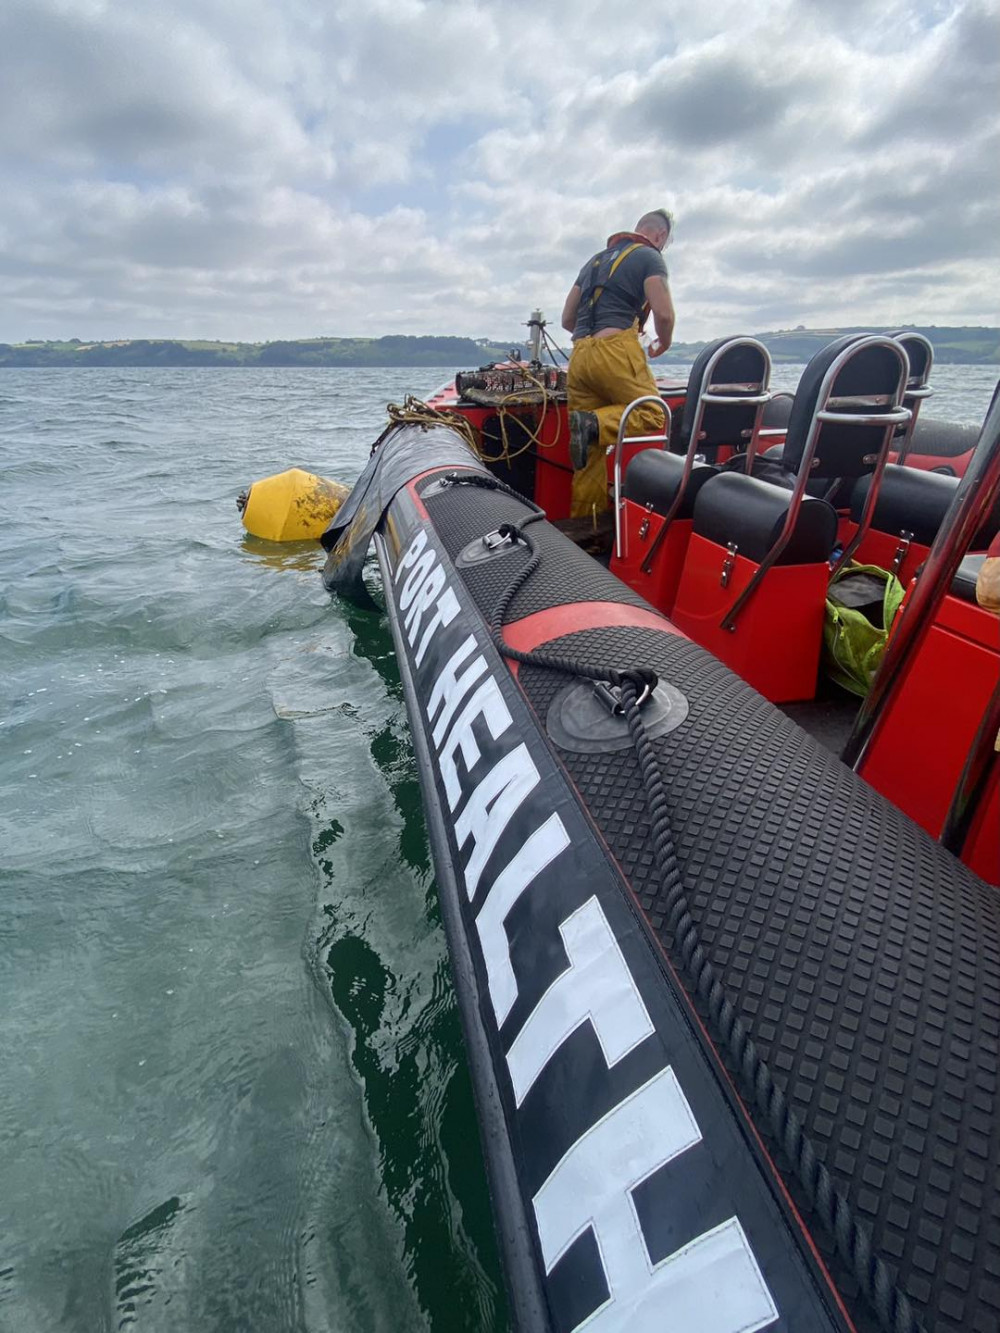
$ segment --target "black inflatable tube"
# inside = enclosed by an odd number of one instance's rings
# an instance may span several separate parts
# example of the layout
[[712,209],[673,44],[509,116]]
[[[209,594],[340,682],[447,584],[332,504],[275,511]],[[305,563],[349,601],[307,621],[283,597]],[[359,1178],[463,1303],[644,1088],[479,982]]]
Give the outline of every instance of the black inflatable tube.
[[[606,1328],[633,1327],[628,1303],[619,1316],[620,1290],[605,1285],[604,1262],[593,1248],[599,1233],[588,1228],[560,1258],[546,1260],[540,1248],[540,1198],[583,1142],[616,1119],[635,1098],[674,1088],[665,1105],[696,1116],[693,1143],[709,1145],[689,1157],[693,1174],[683,1202],[649,1217],[640,1243],[659,1255],[651,1280],[669,1283],[675,1266],[690,1287],[706,1280],[685,1270],[708,1262],[709,1286],[697,1296],[716,1312],[707,1328],[845,1329],[836,1296],[797,1229],[794,1215],[693,1009],[659,955],[654,941],[574,793],[554,762],[521,693],[480,623],[475,635],[488,680],[518,718],[513,737],[527,744],[544,777],[535,794],[567,828],[566,865],[538,896],[532,940],[565,915],[560,931],[583,912],[602,921],[631,986],[644,1001],[645,1035],[632,1060],[612,1060],[613,1070],[584,1072],[597,1050],[581,1028],[555,1046],[513,1104],[504,1051],[482,980],[484,954],[469,949],[476,932],[463,910],[456,829],[475,799],[472,790],[449,818],[428,734],[428,675],[418,681],[412,666],[415,642],[402,623],[399,603],[406,604],[408,583],[396,586],[409,558],[402,552],[409,539],[428,556],[435,541],[421,525],[412,496],[396,491],[376,544],[411,722],[454,977],[483,1133],[483,1143],[516,1326],[525,1329],[573,1329],[596,1309],[604,1312]],[[486,865],[486,902],[533,837],[519,810]],[[557,948],[541,965],[563,981],[573,970],[553,935]],[[531,1004],[544,1008],[545,982],[524,972],[519,961],[518,986],[539,992]],[[640,1145],[655,1156],[670,1125],[658,1124]],[[475,626],[475,610],[467,605],[456,621],[460,637]],[[451,561],[439,549],[435,557],[457,589],[461,584]],[[692,1326],[691,1292],[680,1300],[681,1327]],[[566,1078],[583,1080],[568,1104],[559,1090]],[[670,1146],[649,1182],[661,1180],[674,1155]],[[667,1186],[676,1192],[683,1177],[672,1167]],[[623,1236],[606,1233],[602,1243],[621,1248]],[[648,1319],[650,1292],[636,1298]],[[539,1012],[529,1005],[515,1021]]]
[[[544,733],[545,720],[564,681],[550,671],[524,665],[516,681],[498,656],[486,627],[491,612],[525,558],[523,549],[483,560],[481,538],[504,522],[524,522],[532,508],[501,491],[441,484],[451,445],[439,461],[433,438],[412,449],[412,463],[376,485],[387,506],[376,548],[411,722],[514,1317],[520,1328],[574,1328],[599,1309],[601,1256],[581,1233],[577,1243],[546,1261],[539,1240],[539,1201],[562,1165],[667,1054],[697,1119],[706,1152],[685,1153],[655,1177],[671,1180],[669,1193],[637,1209],[650,1254],[672,1259],[713,1217],[739,1216],[776,1306],[775,1318],[736,1327],[995,1330],[1000,1293],[989,1275],[1000,1268],[1000,1236],[990,1193],[999,1165],[1000,915],[994,893],[699,648],[655,616],[645,629],[641,600],[541,522],[530,527],[542,563],[512,603],[507,622],[560,611],[562,650],[656,666],[690,698],[691,715],[675,736],[657,742],[684,874],[707,957],[832,1173],[831,1186],[871,1230],[873,1251],[913,1301],[918,1323],[883,1289],[882,1318],[835,1257],[777,1144],[769,1143],[781,1167],[779,1181],[695,1012],[672,987],[656,867],[643,860],[642,813],[628,754],[570,754]],[[460,804],[444,801],[440,739],[432,740],[427,706],[444,660],[463,635],[473,636],[487,676],[544,778],[532,796],[558,812],[570,832],[563,871],[502,919],[522,998],[497,1023],[476,930],[486,903],[532,826],[514,820],[495,844],[475,896],[455,824],[468,812],[477,784],[506,758],[478,721],[480,767],[463,772]],[[600,905],[651,1021],[648,1039],[606,1067],[584,1026],[562,1041],[534,1084],[515,1100],[509,1059],[552,980],[566,970],[554,928],[588,896]],[[458,600],[445,637],[417,669],[414,602],[450,589]],[[489,484],[485,471],[469,454],[460,463],[461,474]],[[814,1235],[805,1235],[782,1193],[783,1179]],[[835,1279],[836,1292],[812,1249],[814,1239]]]

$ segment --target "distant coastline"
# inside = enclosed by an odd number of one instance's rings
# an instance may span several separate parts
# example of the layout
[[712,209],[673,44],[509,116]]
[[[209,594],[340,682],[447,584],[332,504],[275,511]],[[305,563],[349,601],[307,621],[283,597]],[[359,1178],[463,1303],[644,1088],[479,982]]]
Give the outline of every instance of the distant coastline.
[[[160,340],[128,339],[88,342],[74,338],[66,341],[31,340],[20,344],[0,344],[0,368],[89,367],[353,367],[362,368],[422,366],[474,367],[509,357],[512,347],[527,359],[527,345],[506,343],[501,340],[454,337],[391,335],[379,338],[320,338],[252,343],[193,340]],[[937,363],[1000,366],[1000,328],[969,326],[906,326],[930,338]],[[824,345],[842,333],[889,331],[862,325],[855,328],[779,330],[758,334],[777,363],[805,362]],[[693,362],[704,342],[675,344],[666,356],[669,361]]]
[[197,340],[137,339],[86,342],[75,338],[67,341],[30,341],[20,344],[0,344],[0,368],[99,367],[337,367],[475,366],[509,356],[511,344],[457,337],[392,335],[379,338],[319,338],[251,343]]

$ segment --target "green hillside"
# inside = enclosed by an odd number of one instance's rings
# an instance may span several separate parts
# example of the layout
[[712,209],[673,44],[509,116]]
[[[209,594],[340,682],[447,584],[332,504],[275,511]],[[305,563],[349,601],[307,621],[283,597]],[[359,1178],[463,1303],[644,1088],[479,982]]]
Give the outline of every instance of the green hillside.
[[[907,325],[903,328],[925,335],[933,346],[936,364],[967,364],[1000,365],[1000,329],[975,326],[925,326]],[[755,334],[769,349],[774,363],[807,362],[819,349],[843,334],[867,332],[875,333],[898,332],[900,325],[891,329],[869,326],[856,326],[843,328],[782,330]],[[674,344],[667,356],[672,360],[693,360],[705,343]]]
[[457,337],[391,335],[379,338],[319,338],[261,343],[245,343],[196,340],[120,340],[88,343],[77,339],[65,341],[31,341],[20,344],[0,344],[0,367],[99,367],[214,366],[218,367],[299,366],[425,366],[450,367],[474,366],[509,356],[511,344]]
[[[512,345],[498,340],[455,337],[390,335],[378,338],[317,338],[254,343],[196,340],[119,340],[95,342],[34,340],[19,344],[0,344],[0,367],[175,366],[253,367],[263,366],[362,367],[472,367],[507,358]],[[1000,329],[988,327],[906,326],[930,338],[938,364],[1000,365]],[[860,326],[852,328],[778,330],[755,335],[765,343],[776,363],[804,362],[834,338],[849,332],[887,332],[891,330]],[[671,361],[694,361],[704,342],[674,344],[667,355]],[[523,357],[529,355],[525,344],[518,345]],[[568,347],[569,340],[561,335],[557,340]]]

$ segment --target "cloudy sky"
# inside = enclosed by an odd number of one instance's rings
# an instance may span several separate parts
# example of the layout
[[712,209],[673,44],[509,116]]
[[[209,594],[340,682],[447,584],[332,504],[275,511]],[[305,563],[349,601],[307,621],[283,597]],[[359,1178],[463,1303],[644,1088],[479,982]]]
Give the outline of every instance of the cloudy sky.
[[556,322],[566,290],[586,257],[648,206],[669,205],[677,216],[675,245],[667,252],[681,340],[805,324],[926,322],[1000,324],[1000,2],[992,0],[715,0],[710,4],[480,0],[0,0],[0,340],[171,336],[248,339],[399,332],[511,337],[536,303]]

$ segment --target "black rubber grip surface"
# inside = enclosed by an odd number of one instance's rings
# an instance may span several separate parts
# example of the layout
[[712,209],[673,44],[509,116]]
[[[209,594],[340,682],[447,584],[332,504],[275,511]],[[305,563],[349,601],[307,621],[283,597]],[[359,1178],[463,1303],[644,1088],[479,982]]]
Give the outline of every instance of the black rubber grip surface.
[[[1000,918],[996,893],[945,853],[934,841],[714,658],[677,635],[642,629],[612,628],[573,633],[544,648],[591,662],[652,667],[689,697],[690,715],[680,729],[656,742],[670,803],[674,839],[698,929],[718,975],[826,1166],[928,1330],[994,1333],[1000,1326],[1000,1172]],[[632,750],[592,755],[559,754],[667,953],[657,870],[648,837],[645,799]],[[580,598],[645,603],[541,522],[530,529],[544,557],[507,619]],[[427,506],[453,551],[498,523],[499,497],[453,493]],[[473,573],[467,581],[487,617],[522,558],[519,553]],[[566,676],[526,664],[518,677],[541,721]],[[875,1326],[824,1235],[815,1235],[861,1329]],[[808,1222],[809,1210],[777,1150],[774,1157]]]
[[[542,555],[542,569],[519,591],[505,619],[510,622],[556,606],[571,604],[579,600],[580,577],[588,577],[588,600],[608,600],[645,608],[648,604],[548,523],[532,524],[530,537]],[[471,543],[478,540],[504,522],[521,523],[535,511],[530,505],[511,496],[467,486],[458,486],[424,500],[452,560]],[[529,558],[525,548],[462,571],[463,577],[488,622],[511,581]]]

